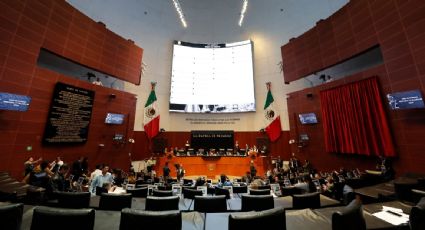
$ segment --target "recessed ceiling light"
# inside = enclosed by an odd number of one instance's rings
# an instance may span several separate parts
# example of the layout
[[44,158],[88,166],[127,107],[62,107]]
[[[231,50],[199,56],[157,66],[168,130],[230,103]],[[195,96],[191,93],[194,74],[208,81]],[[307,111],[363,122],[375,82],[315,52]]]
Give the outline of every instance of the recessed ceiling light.
[[243,21],[245,13],[247,8],[248,2],[248,0],[243,0],[242,10],[241,10],[239,22],[239,26],[242,26]]
[[180,4],[179,0],[172,0],[176,10],[179,16],[181,22],[184,28],[185,27],[186,29],[187,25],[184,15],[184,14],[180,5]]

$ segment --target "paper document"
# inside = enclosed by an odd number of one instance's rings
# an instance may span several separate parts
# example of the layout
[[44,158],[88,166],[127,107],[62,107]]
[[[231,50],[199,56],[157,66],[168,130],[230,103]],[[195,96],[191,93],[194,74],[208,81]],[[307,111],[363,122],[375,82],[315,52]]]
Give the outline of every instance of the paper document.
[[374,216],[389,223],[393,225],[398,225],[408,223],[409,219],[409,215],[403,213],[401,209],[397,209],[389,207],[386,207],[384,206],[382,211],[372,214]]

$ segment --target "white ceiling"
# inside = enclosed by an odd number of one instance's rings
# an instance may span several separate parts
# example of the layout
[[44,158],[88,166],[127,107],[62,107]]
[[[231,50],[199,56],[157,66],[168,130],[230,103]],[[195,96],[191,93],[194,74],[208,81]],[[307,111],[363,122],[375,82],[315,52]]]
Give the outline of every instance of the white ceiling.
[[[286,43],[290,38],[298,36],[314,26],[317,21],[328,17],[350,0],[249,0],[244,22],[241,28],[238,23],[243,0],[179,0],[189,26],[185,29],[181,24],[173,4],[171,0],[66,0],[72,5],[96,21],[103,21],[108,28],[123,37],[134,40],[136,44],[144,49],[143,62],[148,65],[142,77],[140,86],[125,83],[125,90],[138,95],[136,114],[135,130],[142,129],[143,107],[150,90],[149,81],[157,81],[156,91],[160,106],[161,120],[161,127],[169,131],[181,131],[201,129],[232,129],[238,131],[247,131],[258,130],[263,127],[263,116],[262,111],[266,93],[265,83],[271,81],[273,86],[273,93],[277,107],[280,111],[283,130],[289,129],[286,101],[286,94],[309,86],[308,82],[297,82],[285,85],[278,64],[281,60],[280,47]],[[195,126],[187,122],[187,118],[197,118],[199,115],[173,114],[168,113],[168,103],[170,91],[171,66],[173,53],[172,48],[173,40],[178,40],[196,43],[223,43],[241,41],[251,39],[254,45],[253,55],[255,94],[257,109],[256,113],[222,115],[226,118],[237,118],[241,120],[230,126]],[[222,118],[219,114],[213,118]]]

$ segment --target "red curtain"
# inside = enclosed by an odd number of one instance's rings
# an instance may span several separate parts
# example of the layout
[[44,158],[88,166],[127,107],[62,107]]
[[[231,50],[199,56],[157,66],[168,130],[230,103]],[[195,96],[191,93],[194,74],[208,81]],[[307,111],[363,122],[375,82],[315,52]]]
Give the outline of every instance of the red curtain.
[[383,104],[381,99],[378,81],[376,77],[372,77],[367,79],[339,87],[326,90],[320,92],[322,116],[325,139],[325,147],[327,152],[353,154],[395,156],[395,151]]

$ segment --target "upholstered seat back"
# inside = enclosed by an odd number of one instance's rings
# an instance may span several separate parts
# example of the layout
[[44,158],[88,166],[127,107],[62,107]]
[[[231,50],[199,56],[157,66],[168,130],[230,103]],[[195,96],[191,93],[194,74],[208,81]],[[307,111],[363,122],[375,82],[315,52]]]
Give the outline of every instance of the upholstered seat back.
[[183,192],[183,197],[187,199],[194,199],[196,195],[197,196],[202,196],[203,194],[204,193],[200,190],[198,190],[187,188],[183,188],[182,194]]
[[95,192],[96,190],[95,194],[98,196],[101,196],[102,193],[108,193],[108,190],[105,188],[97,186]]
[[162,197],[173,196],[172,190],[168,190],[164,191],[162,190],[158,190],[154,189],[152,193],[152,195],[158,197]]
[[59,226],[60,230],[92,230],[94,226],[95,212],[93,209],[64,209],[60,208],[40,207],[36,207],[33,212],[31,227],[31,230],[44,230],[49,229],[49,227]]
[[409,217],[411,230],[421,230],[425,229],[425,197],[423,197],[416,206],[412,207],[411,212]]
[[274,207],[274,200],[272,195],[247,195],[243,194],[241,198],[242,202],[241,211],[261,211],[271,209],[275,208]]
[[297,194],[301,194],[301,190],[295,187],[281,187],[282,196],[291,196]]
[[283,208],[276,208],[272,209],[258,212],[239,213],[229,214],[229,230],[252,229],[275,229],[284,230],[286,229],[286,225],[285,212]]
[[261,185],[257,187],[257,189],[262,190],[271,190],[271,186],[269,185]]
[[15,230],[20,230],[21,228],[22,219],[23,213],[23,205],[24,204],[21,203],[17,204],[9,204],[0,206],[0,226],[2,229]]
[[58,200],[58,207],[65,208],[89,208],[91,195],[90,192],[58,192],[57,191],[56,196]]
[[99,205],[99,209],[105,210],[109,210],[120,211],[124,208],[131,208],[132,201],[132,197],[130,193],[122,194],[102,193],[100,199]]
[[180,211],[148,211],[129,209],[123,209],[121,213],[120,226],[120,230],[150,229],[157,229],[178,230],[182,230],[182,217]]
[[360,202],[356,200],[352,200],[350,204],[346,206],[342,212],[334,212],[332,216],[332,229],[335,230],[364,230],[366,229],[366,225],[365,220],[363,214],[363,210]]
[[145,210],[152,211],[160,211],[175,210],[179,210],[179,196],[156,197],[152,196],[148,196],[146,199]]
[[320,193],[316,192],[315,193],[297,194],[293,195],[293,208],[296,209],[315,208],[320,208]]
[[270,195],[270,189],[250,189],[249,192],[250,195]]
[[226,199],[230,199],[230,193],[228,189],[227,189],[216,187],[215,190],[215,195],[225,195],[226,197]]
[[219,195],[215,196],[195,196],[194,206],[194,210],[199,212],[208,213],[226,212],[227,210],[226,196],[224,195]]
[[140,188],[128,189],[127,188],[127,193],[133,194],[132,195],[132,197],[146,198],[147,197],[148,189],[147,187],[138,187]]
[[244,193],[248,193],[248,189],[247,186],[234,186],[233,189],[233,193],[237,194]]

